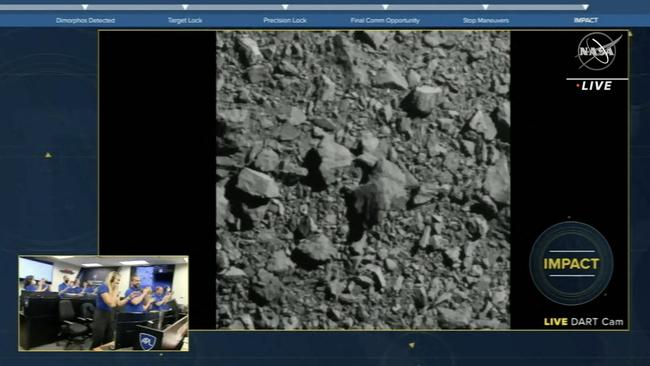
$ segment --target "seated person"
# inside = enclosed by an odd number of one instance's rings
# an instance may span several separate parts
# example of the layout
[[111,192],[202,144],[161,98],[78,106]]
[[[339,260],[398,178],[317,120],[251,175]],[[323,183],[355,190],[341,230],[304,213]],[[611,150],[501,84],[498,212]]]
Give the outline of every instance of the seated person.
[[148,287],[143,290],[140,288],[141,282],[139,276],[132,276],[129,288],[125,291],[125,297],[128,297],[130,300],[126,304],[123,309],[124,312],[135,313],[141,312],[145,312],[146,310],[145,306],[150,306],[150,300],[146,300],[152,291],[150,287]]
[[84,281],[81,293],[87,295],[91,294],[95,294],[97,290],[97,288],[92,289],[94,288],[91,286],[90,286],[88,281]]
[[79,281],[78,279],[71,282],[71,286],[67,288],[67,289],[63,291],[68,294],[74,294],[76,295],[81,294],[82,290],[80,286],[79,285]]
[[69,287],[69,277],[67,276],[63,276],[63,283],[59,284],[58,288],[58,292],[60,293],[68,287]]

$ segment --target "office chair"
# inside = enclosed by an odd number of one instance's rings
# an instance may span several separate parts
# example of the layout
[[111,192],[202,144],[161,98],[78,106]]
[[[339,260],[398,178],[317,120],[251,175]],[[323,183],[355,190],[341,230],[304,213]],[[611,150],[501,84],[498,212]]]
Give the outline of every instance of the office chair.
[[89,326],[92,332],[92,325],[94,316],[95,308],[94,304],[90,303],[83,303],[80,308],[81,314],[82,317],[79,318],[82,323]]
[[89,326],[82,323],[86,321],[85,319],[76,317],[74,311],[72,304],[70,300],[59,300],[59,319],[62,323],[60,329],[60,333],[67,341],[64,349],[67,350],[71,343],[77,343],[83,349],[83,344],[91,335],[91,331]]

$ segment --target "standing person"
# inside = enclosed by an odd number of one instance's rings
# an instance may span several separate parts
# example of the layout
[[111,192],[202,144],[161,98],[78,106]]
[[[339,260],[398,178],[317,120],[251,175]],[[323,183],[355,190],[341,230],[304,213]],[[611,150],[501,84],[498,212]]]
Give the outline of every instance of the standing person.
[[147,305],[147,299],[148,295],[150,295],[152,291],[150,287],[148,287],[143,290],[140,288],[141,282],[139,276],[132,276],[129,288],[125,293],[125,296],[129,297],[130,299],[125,306],[123,310],[126,312],[132,313],[145,312],[146,310],[145,305]]
[[38,281],[38,287],[37,291],[42,292],[49,291],[50,286],[48,285],[46,279],[42,277],[40,281]]
[[33,292],[37,292],[38,289],[36,285],[35,284],[34,279],[32,275],[28,275],[30,276],[26,276],[23,282],[23,290],[26,291]]
[[152,296],[154,300],[152,305],[151,310],[155,310],[164,311],[172,309],[167,303],[172,299],[173,292],[169,291],[165,293],[162,287],[158,285],[155,292]]
[[113,322],[115,310],[129,301],[129,295],[120,301],[119,292],[120,275],[116,272],[112,270],[107,276],[103,284],[98,287],[96,302],[96,307],[94,315],[92,328],[93,330],[93,341],[91,347],[93,349],[109,342],[113,340],[114,336],[114,327]]
[[63,283],[59,284],[58,289],[59,293],[60,293],[65,290],[65,289],[69,287],[69,277],[67,276],[63,276]]
[[147,287],[146,289],[145,287],[146,294],[144,299],[143,304],[144,311],[149,311],[154,310],[154,304],[155,300],[153,296],[152,297],[153,293],[151,287]]

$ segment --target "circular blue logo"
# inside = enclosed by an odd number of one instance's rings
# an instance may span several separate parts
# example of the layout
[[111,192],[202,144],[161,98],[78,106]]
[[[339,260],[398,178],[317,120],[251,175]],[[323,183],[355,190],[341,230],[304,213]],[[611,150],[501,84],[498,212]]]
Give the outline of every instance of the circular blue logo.
[[611,249],[606,239],[598,230],[587,224],[574,221],[567,221],[553,225],[542,233],[534,243],[529,262],[530,270],[533,281],[540,292],[550,300],[563,305],[579,305],[591,301],[601,294],[609,284],[613,271],[613,257]]

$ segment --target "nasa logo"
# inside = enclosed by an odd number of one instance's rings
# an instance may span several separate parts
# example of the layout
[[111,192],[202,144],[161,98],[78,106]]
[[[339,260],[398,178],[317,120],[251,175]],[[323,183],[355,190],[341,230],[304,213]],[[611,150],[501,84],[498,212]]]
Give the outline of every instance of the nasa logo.
[[139,333],[139,339],[140,345],[142,350],[149,351],[154,348],[154,347],[156,343],[156,337],[153,336],[149,334],[143,333]]
[[586,68],[593,71],[600,71],[605,69],[612,65],[616,56],[616,44],[621,40],[622,35],[615,40],[614,40],[606,34],[601,32],[592,32],[583,37],[579,43],[576,57],[580,63],[579,69]]

